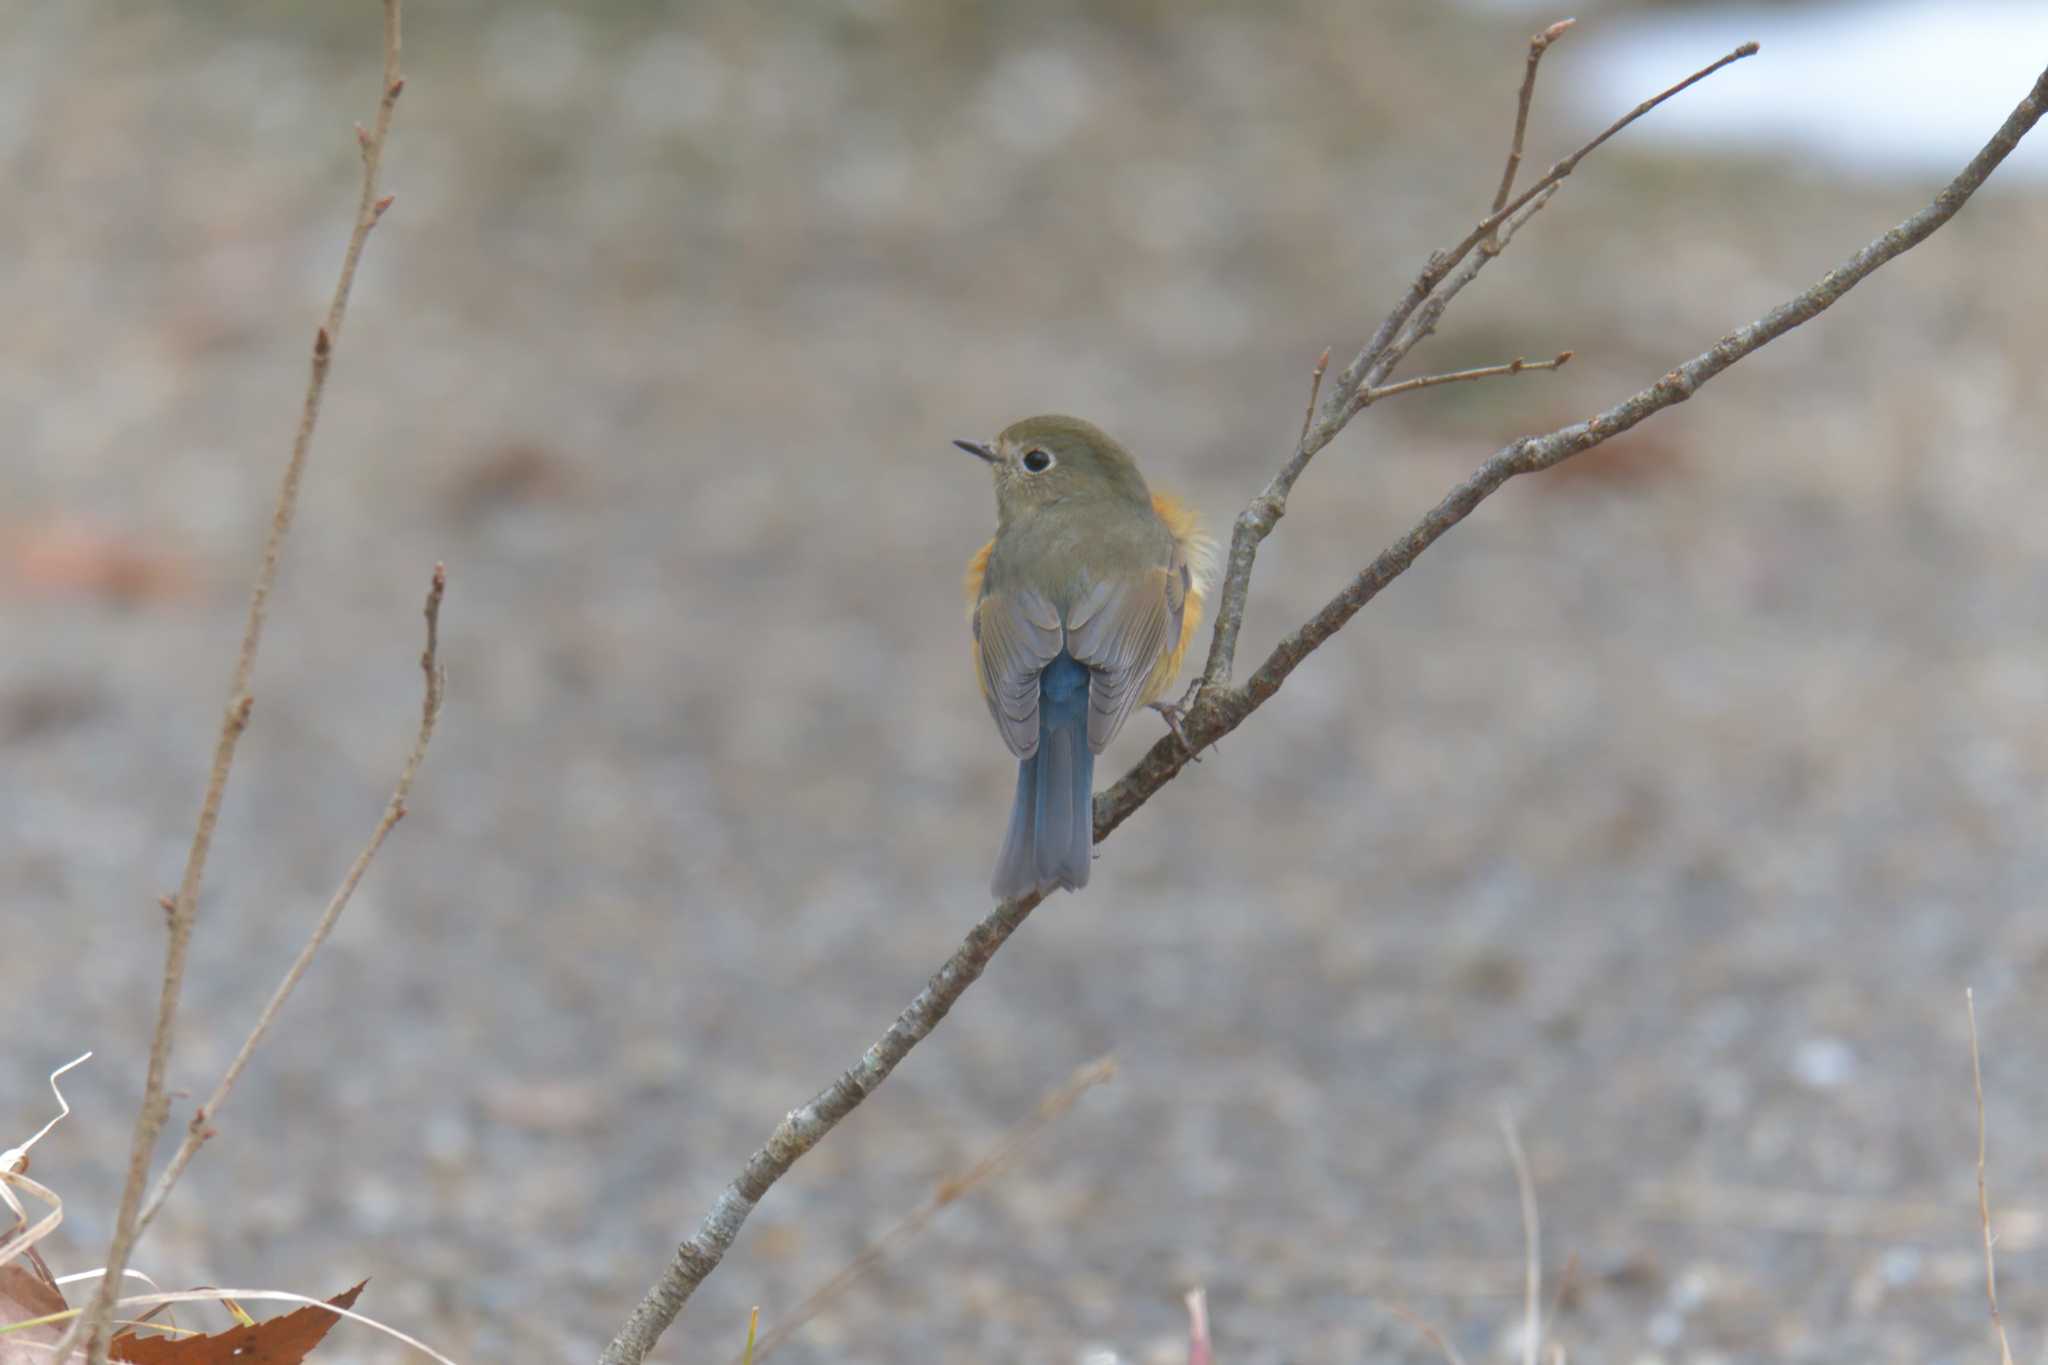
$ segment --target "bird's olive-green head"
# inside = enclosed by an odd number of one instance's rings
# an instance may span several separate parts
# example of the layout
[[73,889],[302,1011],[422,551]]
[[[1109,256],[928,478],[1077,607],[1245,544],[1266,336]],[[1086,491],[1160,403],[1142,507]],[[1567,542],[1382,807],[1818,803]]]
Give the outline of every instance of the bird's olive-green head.
[[1023,419],[1002,430],[990,444],[956,440],[954,444],[989,463],[993,472],[1000,520],[1005,521],[1058,502],[1074,500],[1125,500],[1150,508],[1150,494],[1129,453],[1109,435],[1091,423],[1070,416],[1048,415]]

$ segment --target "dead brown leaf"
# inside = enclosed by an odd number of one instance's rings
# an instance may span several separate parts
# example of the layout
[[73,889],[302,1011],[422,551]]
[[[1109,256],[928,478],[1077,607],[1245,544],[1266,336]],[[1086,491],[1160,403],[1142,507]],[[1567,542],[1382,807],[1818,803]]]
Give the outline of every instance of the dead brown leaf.
[[[187,1337],[141,1336],[128,1331],[113,1338],[111,1357],[144,1365],[297,1365],[326,1335],[339,1316],[322,1307],[309,1307],[212,1335]],[[332,1306],[351,1308],[367,1280],[328,1300]]]
[[[66,1311],[69,1305],[46,1264],[32,1246],[0,1268],[0,1327]],[[51,1347],[66,1329],[64,1321],[0,1334],[0,1365],[47,1365]]]

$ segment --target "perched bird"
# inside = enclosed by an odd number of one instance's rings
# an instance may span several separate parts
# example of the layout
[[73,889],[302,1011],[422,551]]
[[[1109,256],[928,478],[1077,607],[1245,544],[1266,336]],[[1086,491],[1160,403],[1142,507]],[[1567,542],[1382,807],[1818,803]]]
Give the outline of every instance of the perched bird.
[[1129,452],[1099,428],[1075,417],[1048,415],[1019,420],[988,443],[954,442],[992,466],[998,511],[997,535],[968,561],[966,587],[979,683],[1001,736],[1020,764],[1014,804],[991,889],[1001,899],[1087,884],[1092,859],[1092,764],[1136,707],[1154,702],[1171,684],[1199,624],[1214,552],[1192,511],[1169,496],[1149,491]]

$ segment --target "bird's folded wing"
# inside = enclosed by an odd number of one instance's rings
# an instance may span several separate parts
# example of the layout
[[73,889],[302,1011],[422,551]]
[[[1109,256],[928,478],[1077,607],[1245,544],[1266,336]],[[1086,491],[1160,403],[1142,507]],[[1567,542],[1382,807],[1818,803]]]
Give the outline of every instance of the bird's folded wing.
[[1146,687],[1171,635],[1178,637],[1178,602],[1169,601],[1169,577],[1178,571],[1160,567],[1133,578],[1110,579],[1093,586],[1068,614],[1065,646],[1071,655],[1091,671],[1088,743],[1098,753],[1105,749],[1133,709],[1144,700]]
[[976,662],[985,699],[1006,745],[1019,760],[1035,754],[1039,740],[1040,673],[1060,652],[1065,641],[1057,609],[1043,596],[1026,588],[989,594],[981,599],[973,615]]

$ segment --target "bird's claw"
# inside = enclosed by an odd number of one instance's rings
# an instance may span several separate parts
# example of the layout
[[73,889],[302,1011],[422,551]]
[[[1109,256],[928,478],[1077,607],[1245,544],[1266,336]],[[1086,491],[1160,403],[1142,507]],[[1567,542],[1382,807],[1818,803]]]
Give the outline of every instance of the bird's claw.
[[1186,713],[1188,697],[1184,697],[1182,702],[1176,703],[1156,701],[1149,704],[1150,708],[1159,712],[1173,735],[1180,744],[1190,761],[1200,763],[1201,757],[1186,736],[1181,723]]

